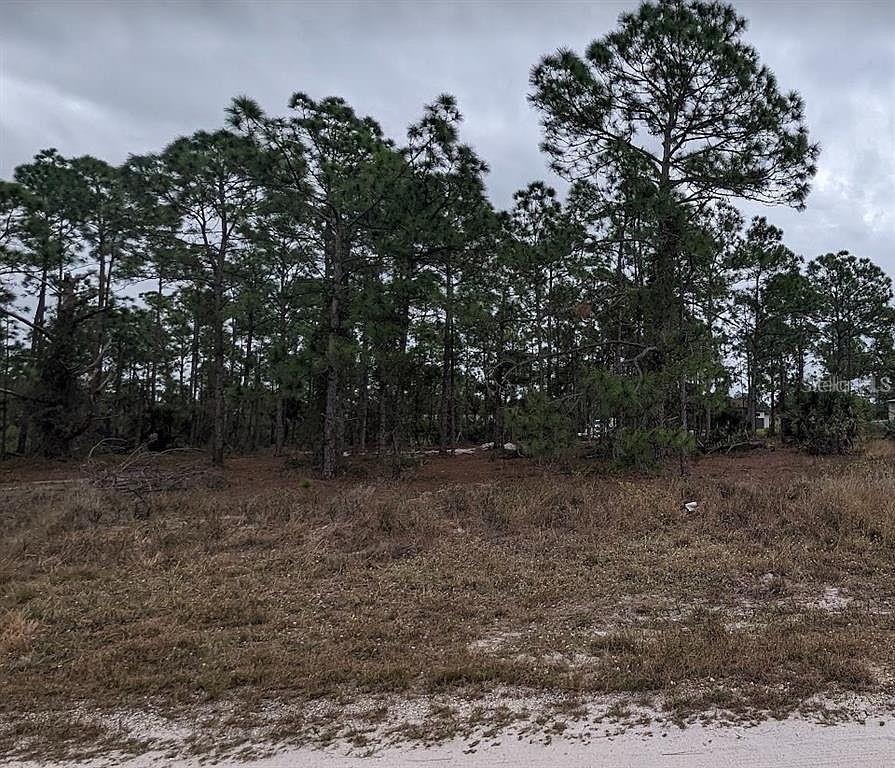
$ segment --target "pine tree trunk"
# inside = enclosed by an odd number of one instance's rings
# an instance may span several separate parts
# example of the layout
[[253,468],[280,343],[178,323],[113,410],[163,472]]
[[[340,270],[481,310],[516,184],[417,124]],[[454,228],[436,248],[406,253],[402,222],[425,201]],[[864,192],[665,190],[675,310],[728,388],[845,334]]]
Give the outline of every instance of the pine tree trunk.
[[[0,420],[0,460],[7,458],[7,433],[9,425],[9,394],[4,391],[2,403],[2,420]],[[9,357],[10,321],[7,317],[4,327],[3,354],[3,374],[2,383],[4,390],[9,389]]]
[[213,372],[213,424],[212,447],[212,464],[222,466],[224,462],[224,438],[225,424],[224,401],[224,373],[225,363],[223,301],[223,275],[222,264],[218,263],[214,283]]
[[284,415],[284,398],[281,385],[277,391],[275,421],[275,455],[279,456],[283,454],[285,432]]
[[378,424],[377,447],[377,455],[382,456],[387,452],[388,448],[388,387],[381,361],[377,366],[377,372],[376,376],[378,383]]
[[499,339],[496,354],[496,360],[494,368],[493,423],[492,442],[495,450],[504,445],[503,378],[504,335],[502,325],[499,329]]
[[368,356],[366,328],[362,334],[361,358],[360,363],[361,368],[360,372],[357,423],[355,442],[358,451],[363,454],[366,450],[368,407]]
[[756,376],[755,365],[755,355],[754,350],[755,344],[754,337],[749,342],[749,351],[747,355],[747,431],[750,435],[755,433],[755,421],[757,410]]
[[[33,322],[36,327],[43,327],[46,314],[46,299],[49,271],[49,258],[45,250],[41,271],[37,302]],[[29,408],[23,408],[20,416],[16,452],[21,455],[27,453],[29,440],[30,426]],[[36,331],[32,331],[30,353],[31,364],[35,367],[40,356],[44,341],[42,334]]]
[[198,390],[199,380],[199,346],[200,336],[198,307],[194,309],[193,324],[193,333],[191,345],[190,372],[189,393],[191,412],[190,437],[190,444],[194,446],[198,443],[199,425],[199,417]]
[[444,328],[443,333],[443,346],[440,401],[439,448],[440,453],[445,453],[453,446],[453,412],[454,408],[453,377],[453,280],[450,261],[448,261],[445,278],[446,299]]
[[344,307],[343,294],[346,287],[347,275],[345,268],[347,246],[338,227],[334,225],[329,232],[328,252],[330,296],[328,309],[327,360],[323,441],[322,471],[324,478],[330,479],[334,477],[338,468],[342,436],[341,431],[341,400],[342,392],[340,351]]
[[[43,263],[37,303],[34,316],[34,325],[41,328],[44,324],[46,310],[46,299],[48,275],[48,263],[46,258]],[[41,333],[34,332],[32,336],[31,348],[32,358],[35,359],[39,356],[43,342]]]

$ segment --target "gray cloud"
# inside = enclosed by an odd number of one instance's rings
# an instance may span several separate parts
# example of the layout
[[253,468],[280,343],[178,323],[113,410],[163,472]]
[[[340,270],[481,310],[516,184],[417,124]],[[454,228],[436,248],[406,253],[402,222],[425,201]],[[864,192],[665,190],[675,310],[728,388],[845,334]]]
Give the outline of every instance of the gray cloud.
[[[579,49],[613,27],[618,13],[636,2],[355,2],[207,2],[7,2],[0,4],[0,175],[5,177],[43,147],[54,146],[67,155],[90,153],[118,163],[129,154],[157,150],[177,135],[222,124],[224,108],[234,94],[249,93],[271,111],[282,111],[291,92],[344,96],[359,112],[374,115],[397,140],[428,100],[445,91],[455,94],[466,117],[463,135],[491,165],[490,190],[496,205],[507,205],[514,190],[539,177],[554,181],[537,147],[540,136],[536,115],[526,103],[528,69],[544,54],[562,45]],[[890,2],[818,2],[741,2],[736,5],[750,20],[749,37],[785,88],[799,90],[805,98],[812,137],[823,145],[818,176],[806,212],[743,206],[747,214],[763,213],[785,230],[791,247],[810,258],[824,251],[844,249],[871,257],[895,275],[895,8]]]

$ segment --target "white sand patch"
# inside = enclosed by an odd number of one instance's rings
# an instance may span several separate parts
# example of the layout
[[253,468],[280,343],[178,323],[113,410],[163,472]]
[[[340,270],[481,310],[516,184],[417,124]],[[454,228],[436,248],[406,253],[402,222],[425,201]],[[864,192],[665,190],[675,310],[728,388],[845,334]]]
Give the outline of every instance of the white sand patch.
[[834,586],[826,586],[823,593],[817,600],[814,606],[824,611],[834,612],[844,610],[852,602],[852,598],[844,595],[838,587]]

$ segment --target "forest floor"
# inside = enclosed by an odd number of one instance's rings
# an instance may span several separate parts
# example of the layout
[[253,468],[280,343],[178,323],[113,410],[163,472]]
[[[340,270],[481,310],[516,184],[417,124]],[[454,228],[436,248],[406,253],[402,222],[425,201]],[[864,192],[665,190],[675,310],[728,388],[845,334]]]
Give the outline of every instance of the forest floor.
[[652,475],[613,475],[587,463],[552,468],[523,459],[495,459],[485,452],[414,456],[395,467],[364,457],[349,460],[345,477],[330,483],[315,478],[304,457],[234,456],[223,471],[208,470],[202,456],[183,453],[122,465],[122,457],[70,463],[5,462],[0,473],[0,759],[46,761],[144,754],[243,758],[311,747],[363,756],[410,745],[460,744],[468,754],[502,739],[579,744],[640,728],[659,737],[685,723],[750,723],[796,716],[822,722],[888,723],[895,709],[895,455],[890,442],[849,458],[814,458],[784,449],[708,457]]

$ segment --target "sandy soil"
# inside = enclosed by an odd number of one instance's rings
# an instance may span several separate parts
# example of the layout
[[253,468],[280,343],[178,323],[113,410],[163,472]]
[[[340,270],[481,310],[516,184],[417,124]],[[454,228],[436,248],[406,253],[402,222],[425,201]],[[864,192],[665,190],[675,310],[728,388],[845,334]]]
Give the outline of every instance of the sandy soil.
[[[747,727],[691,725],[684,729],[653,728],[581,742],[564,739],[549,744],[504,738],[500,742],[473,748],[459,740],[432,747],[388,747],[369,756],[348,756],[338,750],[292,749],[267,757],[249,760],[235,759],[216,762],[218,768],[352,768],[438,766],[489,768],[503,766],[586,768],[797,768],[853,768],[888,768],[895,763],[895,721],[873,719],[861,724],[822,725],[795,719],[783,721],[770,721]],[[114,764],[127,768],[155,768],[162,765],[180,768],[197,768],[202,764],[189,760],[172,761],[159,755],[147,755],[133,759],[69,764],[93,768]],[[17,763],[22,768],[39,768],[38,763]]]

